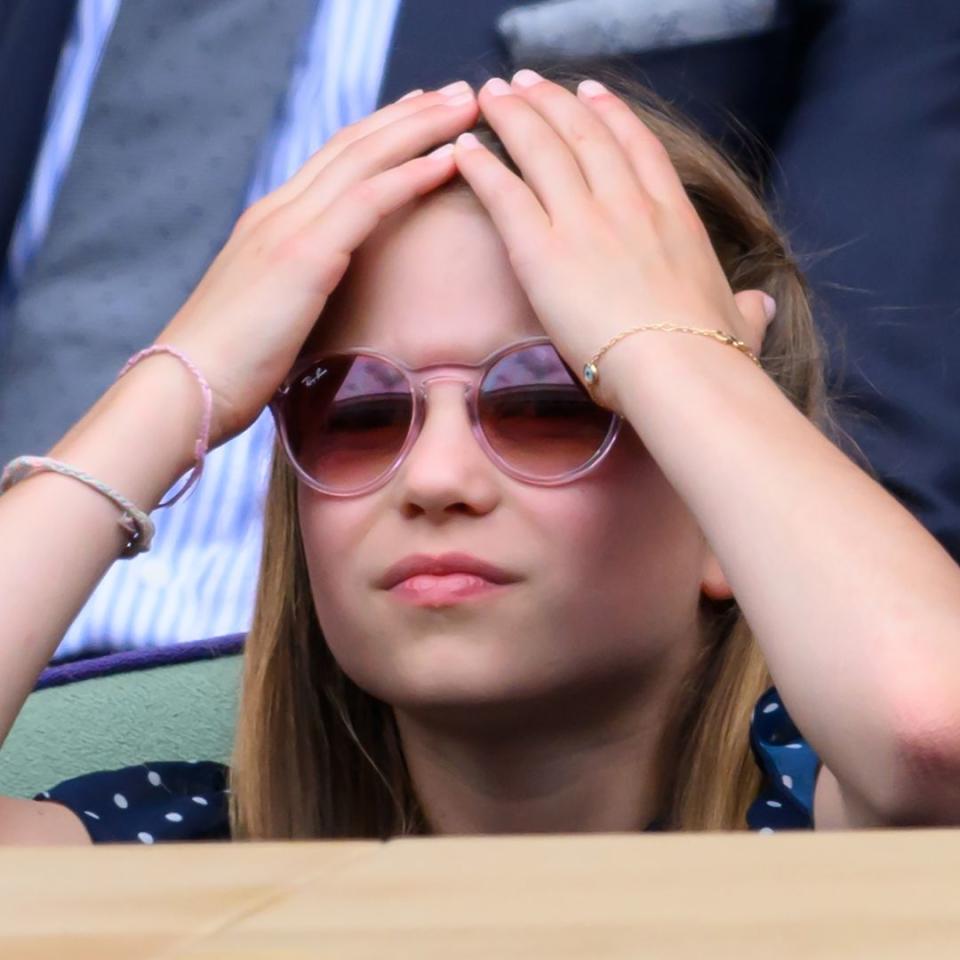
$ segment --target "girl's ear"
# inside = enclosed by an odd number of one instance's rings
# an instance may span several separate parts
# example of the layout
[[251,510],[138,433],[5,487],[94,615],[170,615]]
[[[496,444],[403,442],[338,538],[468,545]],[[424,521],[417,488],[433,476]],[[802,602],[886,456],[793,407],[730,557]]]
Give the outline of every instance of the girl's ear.
[[730,599],[733,595],[719,562],[708,545],[705,547],[701,587],[703,593],[710,598],[716,600],[723,600]]

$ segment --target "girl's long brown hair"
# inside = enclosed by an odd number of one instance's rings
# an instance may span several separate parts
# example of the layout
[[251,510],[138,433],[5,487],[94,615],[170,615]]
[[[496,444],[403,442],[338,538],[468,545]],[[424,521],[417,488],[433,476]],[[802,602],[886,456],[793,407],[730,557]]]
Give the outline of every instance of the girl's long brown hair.
[[[329,838],[373,838],[430,833],[407,770],[392,709],[354,684],[340,669],[326,643],[315,613],[298,522],[296,480],[280,452],[276,450],[266,507],[262,561],[254,620],[246,645],[242,695],[231,772],[230,826],[236,839]],[[827,437],[850,452],[872,474],[864,455],[841,429],[825,388],[825,347],[814,324],[808,290],[788,247],[758,198],[758,191],[729,159],[646,88],[609,70],[598,77],[620,95],[663,142],[708,230],[733,291],[762,288],[776,299],[779,310],[765,337],[761,358],[768,374],[795,406]],[[756,700],[771,682],[764,659],[735,600],[716,601],[703,596],[700,607],[701,645],[699,658],[676,697],[660,747],[661,810],[669,828],[677,830],[746,829],[745,815],[761,784],[749,743],[749,719]],[[474,132],[516,173],[517,169],[492,131],[483,122]],[[563,68],[540,70],[572,91],[583,77]],[[459,177],[441,190],[470,190]]]

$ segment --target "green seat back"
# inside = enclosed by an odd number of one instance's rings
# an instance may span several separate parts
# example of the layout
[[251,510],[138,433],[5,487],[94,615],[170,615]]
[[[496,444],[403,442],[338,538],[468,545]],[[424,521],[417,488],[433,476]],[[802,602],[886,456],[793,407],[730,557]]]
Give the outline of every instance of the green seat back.
[[[242,665],[242,652],[237,649],[210,657],[208,644],[205,652],[197,658],[117,670],[35,690],[26,703],[0,752],[0,795],[30,797],[62,781],[92,771],[117,768],[152,761],[204,759],[227,763],[231,752]],[[136,659],[139,655],[123,654],[101,660]]]

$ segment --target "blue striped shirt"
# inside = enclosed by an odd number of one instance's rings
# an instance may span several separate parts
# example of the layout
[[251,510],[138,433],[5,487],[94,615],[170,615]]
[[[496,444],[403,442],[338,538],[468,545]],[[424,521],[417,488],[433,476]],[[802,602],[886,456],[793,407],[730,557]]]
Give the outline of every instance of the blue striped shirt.
[[[204,474],[191,495],[171,509],[155,512],[156,534],[151,552],[112,566],[69,628],[54,659],[106,650],[162,645],[249,630],[260,557],[263,501],[274,434],[270,413],[265,411],[251,428],[207,456]],[[248,204],[282,184],[339,129],[374,110],[400,0],[321,0],[292,76],[282,112],[265,144],[246,199]],[[56,195],[73,151],[96,72],[122,0],[79,0],[74,26],[64,47],[53,88],[44,139],[39,150],[33,178],[12,237],[7,273],[15,285],[45,236]]]

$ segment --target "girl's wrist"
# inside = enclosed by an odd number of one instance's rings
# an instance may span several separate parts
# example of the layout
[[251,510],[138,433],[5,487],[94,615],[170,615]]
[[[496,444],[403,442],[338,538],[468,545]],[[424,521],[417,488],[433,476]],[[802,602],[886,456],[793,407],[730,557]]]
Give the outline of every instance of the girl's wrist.
[[52,449],[47,455],[88,473],[119,491],[147,512],[154,509],[166,491],[195,464],[195,446],[203,411],[201,390],[191,374],[175,357],[161,354],[147,358],[134,366],[109,388],[89,411]]
[[[634,333],[613,345],[598,362],[599,379],[592,392],[599,403],[627,418],[629,409],[641,397],[648,401],[655,399],[656,383],[664,378],[668,384],[694,376],[707,365],[723,362],[724,354],[717,356],[718,351],[738,352],[733,348],[706,337],[681,332],[652,330]],[[746,356],[740,356],[743,363],[752,363]]]

